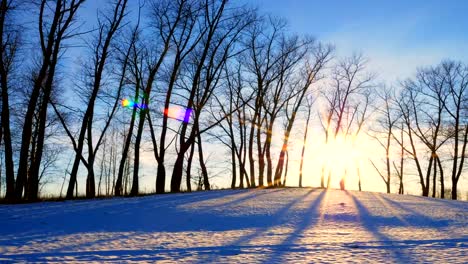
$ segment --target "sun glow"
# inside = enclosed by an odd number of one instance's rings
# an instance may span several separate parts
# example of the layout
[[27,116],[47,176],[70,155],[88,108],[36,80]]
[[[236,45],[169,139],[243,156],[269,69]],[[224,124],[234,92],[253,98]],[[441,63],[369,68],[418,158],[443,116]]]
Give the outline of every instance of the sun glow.
[[318,141],[308,143],[309,158],[310,162],[306,163],[305,171],[311,172],[311,174],[319,174],[319,178],[323,173],[326,187],[328,177],[331,176],[330,186],[336,189],[339,185],[339,181],[343,178],[345,179],[347,188],[350,186],[357,187],[359,176],[368,175],[371,169],[367,164],[372,154],[372,149],[373,145],[369,138],[364,137],[356,137],[340,135],[329,139],[327,143]]
[[336,138],[332,138],[328,143],[324,144],[323,149],[324,154],[322,158],[322,164],[336,177],[346,177],[353,174],[351,172],[355,171],[359,165],[360,160],[362,157],[361,151],[356,143],[356,138],[350,138],[338,135]]

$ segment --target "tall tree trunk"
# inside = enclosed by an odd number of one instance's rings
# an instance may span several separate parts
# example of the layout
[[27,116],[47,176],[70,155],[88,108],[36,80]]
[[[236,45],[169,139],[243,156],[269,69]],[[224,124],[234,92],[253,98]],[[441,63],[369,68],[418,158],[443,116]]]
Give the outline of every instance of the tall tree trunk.
[[387,173],[386,190],[388,194],[392,191],[390,189],[391,185],[391,174],[390,155],[390,151],[392,132],[391,127],[388,132],[387,138],[386,151],[386,163]]
[[168,117],[169,119],[168,113],[171,99],[172,95],[172,91],[174,87],[178,71],[181,62],[179,58],[177,53],[174,63],[173,69],[166,94],[165,102],[164,107],[164,114],[162,117],[162,122],[160,138],[160,146],[158,158],[158,163],[156,181],[156,193],[160,194],[165,192],[166,171],[165,168],[165,159],[166,143],[165,143],[168,126]]
[[210,185],[208,175],[208,173],[204,159],[202,143],[202,141],[200,133],[196,133],[198,134],[197,138],[198,142],[199,160],[200,165],[202,172],[203,180],[203,184],[205,188],[205,190],[210,190]]
[[[122,184],[125,166],[128,156],[128,154],[132,138],[135,120],[136,114],[136,108],[135,108],[133,109],[132,110],[132,115],[128,132],[124,145],[122,152],[121,160],[120,160],[116,183],[115,184],[114,192],[115,196],[120,196],[124,193],[122,189]],[[136,86],[135,98],[138,98],[139,90],[138,86],[137,88]],[[126,188],[123,189],[126,191]]]
[[[466,126],[465,124],[464,132],[462,131],[456,131],[457,135],[455,140],[458,142],[455,145],[454,156],[454,164],[453,168],[456,169],[455,174],[453,171],[452,176],[452,198],[453,200],[457,200],[458,192],[458,182],[461,175],[464,164],[464,162],[466,154],[466,149],[468,141],[468,123]],[[459,149],[458,143],[459,138],[458,137],[458,132],[463,132],[463,139],[460,154],[458,152],[458,147]],[[457,127],[459,122],[458,120],[459,116],[457,112],[457,118],[456,125]],[[460,162],[457,168],[457,157],[460,158]]]
[[69,185],[68,186],[67,190],[66,199],[70,199],[73,198],[73,195],[77,179],[78,167],[79,169],[81,154],[77,154],[82,152],[82,151],[84,143],[84,130],[83,126],[81,131],[80,129],[80,135],[78,139],[78,144],[72,168],[70,175]]
[[256,120],[256,115],[255,114],[253,119],[252,119],[250,132],[249,136],[248,153],[249,162],[250,174],[250,183],[251,181],[250,187],[256,188],[255,179],[255,162],[253,153],[254,139]]
[[308,129],[311,113],[310,107],[309,106],[308,113],[306,120],[304,136],[303,140],[303,144],[301,153],[301,157],[299,169],[299,187],[302,187],[303,169],[304,156],[307,143],[307,139]]
[[[231,150],[231,163],[232,176],[231,185],[231,189],[233,189],[236,187],[237,173],[236,157],[235,148],[234,150],[234,145],[232,145]],[[234,144],[232,143],[233,139],[232,138],[231,144]]]
[[[29,195],[30,189],[33,186],[28,182],[32,179],[31,175],[36,165],[37,144],[38,140],[39,128],[39,124],[40,122],[38,113],[34,115],[33,128],[33,132],[30,145],[31,145],[29,155],[29,160],[27,174],[27,178],[25,182],[24,183],[24,196],[26,199]],[[42,104],[42,95],[40,99],[39,100],[41,106]],[[40,107],[39,110],[37,111],[40,111]]]
[[[58,53],[58,51],[53,49],[55,45],[54,42],[60,43],[60,39],[56,40],[56,36],[58,25],[63,17],[61,17],[62,1],[56,1],[52,22],[50,25],[46,39],[41,39],[42,49],[42,56],[43,60],[39,71],[34,81],[33,88],[30,94],[27,110],[24,118],[20,152],[16,183],[15,188],[15,199],[21,199],[27,178],[28,170],[28,154],[30,146],[30,141],[32,134],[32,130],[34,114],[40,93],[44,83],[50,78],[50,74],[48,72],[52,66],[52,57],[54,53]],[[41,4],[40,13],[40,18],[43,19],[46,2],[44,0]]]
[[437,160],[438,158],[436,154],[434,153],[433,152],[434,159],[435,159],[433,163],[433,180],[432,197],[435,198],[436,196],[436,186],[437,170]]
[[[258,185],[259,187],[263,187],[265,163],[264,153],[263,151],[261,137],[261,129],[263,124],[263,120],[259,120],[259,124],[257,127],[256,139],[257,146],[258,164],[259,170],[258,181]],[[260,117],[261,111],[260,111],[259,115],[259,119],[261,119]]]
[[[177,155],[175,163],[174,162],[173,176],[171,180],[171,192],[179,192],[180,190],[180,181],[177,176],[178,174],[182,174],[183,170],[183,163],[184,155],[179,155],[181,154]],[[174,174],[176,174],[176,177],[174,177]]]
[[430,177],[432,169],[432,163],[434,162],[434,158],[431,154],[431,158],[429,159],[429,163],[428,168],[426,172],[426,179],[425,187],[423,189],[423,193],[422,195],[426,197],[429,197],[430,187]]
[[35,157],[34,161],[34,165],[31,169],[30,179],[28,179],[28,200],[32,201],[37,200],[38,196],[39,186],[39,173],[43,153],[45,137],[45,133],[47,116],[47,112],[51,94],[53,87],[54,77],[58,60],[60,45],[61,36],[58,36],[54,43],[55,47],[52,56],[50,67],[48,73],[45,84],[42,87],[43,92],[41,105],[38,118],[39,119],[38,134],[37,144]]
[[139,164],[140,150],[140,146],[143,129],[145,117],[146,110],[144,109],[140,109],[139,122],[135,141],[134,150],[134,165],[132,186],[130,194],[130,196],[134,196],[138,195],[139,191]]
[[286,151],[286,161],[285,168],[284,179],[282,185],[284,187],[286,186],[286,182],[288,173],[289,163],[289,153],[287,149]]
[[267,134],[265,146],[265,151],[267,162],[267,183],[269,187],[273,186],[273,165],[271,153],[271,152],[272,133],[274,121],[276,117],[272,116],[268,125],[267,132]]
[[285,155],[288,150],[288,145],[290,134],[294,124],[297,112],[297,111],[304,96],[305,92],[303,92],[298,100],[297,105],[293,106],[293,111],[291,117],[288,121],[288,124],[283,138],[283,142],[280,153],[275,173],[274,180],[274,185],[277,186],[281,185],[281,178],[284,162]]
[[[423,174],[419,160],[416,150],[415,144],[413,139],[410,125],[407,120],[406,123],[408,130],[408,135],[412,149],[412,153],[411,154],[415,163],[417,170],[419,178],[423,196],[428,196],[428,188],[424,182]],[[430,162],[432,162],[432,158],[431,157]]]
[[42,157],[44,145],[45,129],[45,125],[47,117],[47,107],[49,99],[50,93],[48,93],[43,95],[41,106],[39,111],[37,129],[37,135],[34,154],[33,162],[31,162],[27,183],[25,186],[27,191],[25,194],[25,196],[28,200],[33,201],[37,200],[38,196],[39,184],[39,173]]
[[[7,44],[16,44],[9,41],[14,38],[10,36],[6,39],[4,38],[5,30],[5,21],[9,12],[10,4],[7,0],[2,0],[0,10],[0,77],[1,93],[0,95],[2,104],[0,126],[0,146],[3,138],[4,146],[5,172],[6,189],[5,200],[13,200],[15,196],[15,189],[14,168],[12,144],[10,125],[10,107],[8,89],[9,91],[8,82],[8,75],[11,67],[4,61],[12,58],[7,58],[6,49]],[[7,54],[9,55],[15,57],[15,51],[10,50],[9,52],[14,54]]]
[[[118,171],[117,178],[114,190],[115,196],[122,196],[122,185],[123,175],[126,162],[127,164],[128,154],[133,134],[137,112],[138,107],[134,106],[132,110],[132,114],[129,128],[126,139],[124,145]],[[140,97],[141,80],[140,71],[138,65],[136,54],[134,54],[133,60],[135,82],[135,89],[134,100],[138,101]],[[136,29],[135,29],[132,36],[132,43],[130,46],[127,54],[129,54],[132,49],[134,53],[136,53],[134,40],[136,39]],[[140,124],[142,118],[140,112]],[[124,190],[126,193],[126,186]]]
[[444,175],[443,168],[439,157],[437,157],[437,161],[440,173],[440,198],[444,199],[445,197],[445,192]]
[[92,134],[93,112],[95,111],[91,110],[87,124],[87,130],[88,156],[88,173],[86,181],[86,197],[89,198],[94,198],[95,196],[95,185],[94,164],[94,153],[92,135]]
[[451,198],[453,200],[457,200],[457,191],[458,191],[457,187],[458,183],[458,179],[454,178],[452,178],[452,179]]
[[403,123],[400,132],[401,149],[400,150],[400,164],[399,183],[399,194],[403,195],[404,193],[403,175],[404,171],[404,155],[405,151],[404,144],[404,136]]
[[191,172],[193,157],[194,156],[195,144],[192,144],[189,155],[187,163],[186,180],[187,191],[191,192],[192,191],[191,184]]
[[[247,145],[246,136],[246,131],[247,131],[245,115],[245,107],[243,107],[242,110],[242,117],[240,112],[239,110],[238,115],[240,130],[240,144],[238,156],[239,161],[239,165],[240,183],[239,188],[244,188],[244,176],[247,182],[248,180],[248,175],[247,175],[245,166],[246,162],[246,143]],[[248,187],[250,187],[250,184],[247,184]]]
[[94,169],[92,169],[88,171],[88,175],[86,183],[86,197],[89,198],[94,198],[95,196],[95,180]]
[[[3,67],[0,67],[1,96],[2,101],[1,118],[1,125],[0,129],[2,130],[4,146],[5,171],[6,185],[6,190],[5,199],[10,200],[14,199],[15,193],[14,167],[11,135],[10,126],[10,120],[8,90],[7,76],[5,71],[4,71]],[[3,0],[2,5],[6,5],[5,0]],[[1,64],[3,64],[2,59],[0,59]],[[2,140],[0,137],[0,144]],[[3,25],[0,27],[3,28]]]

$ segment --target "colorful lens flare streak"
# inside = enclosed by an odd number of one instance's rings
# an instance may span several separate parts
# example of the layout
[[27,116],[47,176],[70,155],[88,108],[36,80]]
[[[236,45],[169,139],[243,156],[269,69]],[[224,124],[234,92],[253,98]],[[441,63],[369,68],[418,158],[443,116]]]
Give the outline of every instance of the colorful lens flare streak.
[[181,121],[185,123],[189,123],[191,114],[192,113],[192,109],[189,108],[185,109],[181,107],[176,106],[172,106],[164,110],[164,115],[168,116],[167,117]]
[[122,106],[126,108],[134,108],[143,109],[147,109],[147,108],[146,104],[135,102],[131,100],[127,99],[123,99],[121,103]]

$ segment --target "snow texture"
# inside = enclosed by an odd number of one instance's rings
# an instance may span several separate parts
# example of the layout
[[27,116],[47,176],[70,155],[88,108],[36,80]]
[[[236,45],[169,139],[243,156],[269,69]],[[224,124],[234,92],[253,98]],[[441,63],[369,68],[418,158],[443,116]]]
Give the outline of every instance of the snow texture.
[[88,200],[0,206],[0,263],[19,262],[65,262],[100,263],[105,261],[117,263],[137,262],[186,263],[350,263],[468,263],[468,202],[442,200],[429,198],[334,190],[286,188],[282,189],[234,190],[202,192],[101,200]]

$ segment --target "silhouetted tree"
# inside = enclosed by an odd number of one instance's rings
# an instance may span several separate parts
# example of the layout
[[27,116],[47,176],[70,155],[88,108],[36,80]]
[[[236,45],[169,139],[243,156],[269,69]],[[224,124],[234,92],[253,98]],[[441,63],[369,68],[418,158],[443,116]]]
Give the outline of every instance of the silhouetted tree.
[[281,178],[284,167],[284,160],[288,147],[289,140],[292,129],[295,122],[297,113],[302,105],[303,101],[311,87],[311,85],[322,77],[320,73],[323,68],[330,59],[333,48],[330,46],[325,46],[319,43],[314,42],[310,42],[304,46],[307,55],[303,59],[302,66],[297,69],[298,70],[296,78],[291,84],[293,88],[292,90],[296,91],[295,95],[286,106],[284,110],[286,118],[286,126],[284,133],[283,140],[274,176],[274,185],[276,186],[281,185]]
[[376,139],[380,146],[384,149],[385,153],[385,171],[383,171],[371,160],[372,165],[376,170],[386,185],[386,189],[387,193],[391,193],[391,162],[391,157],[392,139],[395,132],[394,129],[398,120],[398,116],[395,116],[395,112],[392,108],[393,99],[392,90],[386,87],[384,87],[382,91],[378,93],[379,103],[382,107],[377,110],[381,117],[377,121],[378,128],[376,130],[377,135],[372,135],[372,137]]
[[[243,9],[226,9],[227,0],[211,0],[206,2],[205,10],[210,12],[205,12],[204,21],[207,28],[207,33],[193,53],[187,65],[191,70],[186,74],[190,75],[188,88],[186,86],[187,96],[185,109],[191,109],[191,122],[182,122],[179,134],[179,144],[180,148],[175,161],[171,181],[171,192],[179,192],[183,171],[184,156],[197,137],[197,134],[202,133],[210,129],[217,124],[215,123],[203,128],[200,127],[201,114],[203,109],[211,99],[214,92],[221,78],[222,70],[228,59],[236,54],[236,47],[237,41],[245,27],[251,23],[247,12]],[[190,132],[188,131],[189,123],[192,123]]]
[[[43,0],[39,4],[39,28],[40,44],[42,55],[42,61],[38,64],[38,69],[33,75],[33,86],[30,92],[27,105],[27,109],[24,119],[18,169],[15,190],[15,195],[18,200],[22,197],[25,184],[29,174],[28,184],[30,189],[28,199],[33,200],[37,199],[39,183],[39,170],[41,163],[44,140],[48,106],[53,87],[55,74],[60,52],[63,46],[61,41],[71,38],[75,35],[73,28],[73,23],[77,10],[85,0],[73,0],[69,1],[57,0],[55,2]],[[36,113],[39,117],[37,127],[37,137],[34,164],[28,165],[32,134],[33,134],[33,120]]]
[[468,142],[468,106],[467,102],[468,98],[468,67],[460,62],[450,61],[444,61],[438,66],[443,75],[443,77],[446,81],[443,89],[446,94],[447,98],[443,105],[449,117],[448,121],[450,126],[449,133],[451,136],[451,141],[453,145],[453,149],[451,153],[452,160],[451,171],[451,184],[452,182],[451,198],[455,200],[458,198],[458,183],[463,171],[466,154],[466,149]]
[[302,150],[301,153],[301,158],[299,168],[299,182],[298,187],[302,187],[303,174],[303,170],[304,156],[307,145],[307,137],[308,133],[309,125],[312,109],[312,108],[314,101],[311,97],[307,97],[306,100],[307,117],[306,118],[305,127]]
[[86,103],[87,107],[82,119],[77,142],[77,146],[75,158],[72,169],[67,194],[67,198],[72,198],[79,166],[84,144],[85,135],[86,137],[88,154],[87,165],[88,174],[86,182],[86,196],[90,198],[95,197],[95,187],[94,162],[97,149],[99,146],[94,147],[93,142],[93,132],[92,134],[95,105],[99,93],[102,88],[103,76],[110,53],[112,52],[111,45],[123,19],[126,11],[127,0],[117,0],[110,15],[104,14],[100,14],[99,17],[105,17],[104,22],[98,17],[98,22],[97,35],[91,45],[93,58],[86,75],[90,87],[86,87],[86,92],[89,96]]
[[9,92],[10,94],[12,89],[11,80],[11,76],[15,66],[17,52],[20,44],[20,28],[14,24],[14,13],[18,1],[8,0],[2,0],[0,4],[0,65],[1,107],[0,144],[3,139],[6,188],[5,198],[11,201],[14,197],[15,184],[12,140],[10,124],[10,105]]

